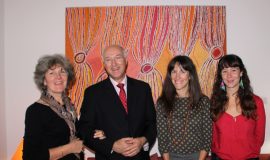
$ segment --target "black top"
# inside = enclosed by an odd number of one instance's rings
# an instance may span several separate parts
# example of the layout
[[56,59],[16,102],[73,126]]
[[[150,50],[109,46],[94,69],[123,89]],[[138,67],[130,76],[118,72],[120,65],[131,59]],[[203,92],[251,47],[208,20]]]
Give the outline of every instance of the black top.
[[[52,148],[67,144],[69,143],[70,132],[69,128],[64,119],[60,117],[52,110],[47,106],[36,102],[29,106],[26,112],[25,121],[25,129],[23,149],[23,159],[28,160],[49,160],[49,149]],[[70,154],[60,159],[63,160],[75,160],[76,158],[74,154]]]

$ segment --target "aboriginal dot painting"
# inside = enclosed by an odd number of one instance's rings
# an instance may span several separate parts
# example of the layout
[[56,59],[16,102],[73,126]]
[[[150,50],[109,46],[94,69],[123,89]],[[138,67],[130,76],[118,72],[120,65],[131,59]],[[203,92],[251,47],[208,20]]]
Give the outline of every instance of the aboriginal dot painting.
[[76,74],[76,82],[70,92],[70,96],[73,102],[77,107],[79,112],[82,101],[85,88],[107,78],[107,74],[104,70],[101,57],[102,50],[107,46],[114,44],[119,44],[124,48],[128,55],[128,65],[127,74],[131,77],[145,81],[151,86],[153,98],[155,102],[161,93],[162,89],[162,83],[166,74],[166,68],[168,63],[173,56],[180,55],[185,55],[190,57],[196,66],[203,92],[210,97],[217,62],[226,52],[226,11],[224,6],[118,6],[114,7],[104,7],[70,8],[66,8],[66,55],[74,65]]

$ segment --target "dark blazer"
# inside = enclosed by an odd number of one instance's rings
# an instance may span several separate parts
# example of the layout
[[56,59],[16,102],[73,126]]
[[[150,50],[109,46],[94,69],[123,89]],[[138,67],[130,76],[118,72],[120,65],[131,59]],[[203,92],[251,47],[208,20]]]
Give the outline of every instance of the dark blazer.
[[[153,101],[150,87],[147,83],[127,77],[127,96],[128,114],[126,114],[121,102],[109,78],[108,78],[103,81],[89,87],[85,90],[83,103],[82,104],[78,130],[80,137],[84,140],[84,144],[91,149],[95,151],[96,160],[145,160],[149,159],[149,151],[145,151],[141,150],[136,156],[129,158],[116,153],[117,152],[112,152],[113,143],[117,140],[126,137],[135,137],[133,138],[145,136],[151,149],[156,139],[156,115]],[[105,131],[106,138],[102,140],[96,139],[93,138],[94,130],[99,129]]]

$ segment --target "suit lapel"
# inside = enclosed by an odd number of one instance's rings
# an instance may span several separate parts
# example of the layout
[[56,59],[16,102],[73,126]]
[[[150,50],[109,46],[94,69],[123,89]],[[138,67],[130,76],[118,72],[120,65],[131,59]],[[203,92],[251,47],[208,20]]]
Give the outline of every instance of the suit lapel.
[[105,81],[105,86],[107,89],[106,88],[105,92],[107,96],[108,97],[104,99],[110,99],[114,100],[114,99],[116,100],[116,104],[112,105],[113,106],[114,106],[119,109],[124,113],[125,113],[125,110],[117,93],[114,87],[109,78],[108,77]]
[[127,101],[128,111],[129,115],[133,113],[135,108],[134,109],[134,104],[135,104],[137,103],[133,100],[137,100],[134,98],[136,97],[135,92],[136,94],[135,90],[136,90],[133,83],[134,83],[132,79],[128,77],[127,78]]

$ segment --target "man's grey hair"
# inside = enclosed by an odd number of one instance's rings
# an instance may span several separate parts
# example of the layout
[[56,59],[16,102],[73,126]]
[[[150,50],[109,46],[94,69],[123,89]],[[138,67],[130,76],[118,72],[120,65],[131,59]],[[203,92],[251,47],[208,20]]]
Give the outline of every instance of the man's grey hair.
[[127,57],[127,53],[125,49],[120,45],[116,44],[113,45],[112,45],[105,47],[105,48],[102,53],[102,57],[103,61],[105,57],[104,56],[104,55],[108,49],[112,48],[116,48],[120,50],[120,52],[124,55],[125,59]]

